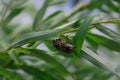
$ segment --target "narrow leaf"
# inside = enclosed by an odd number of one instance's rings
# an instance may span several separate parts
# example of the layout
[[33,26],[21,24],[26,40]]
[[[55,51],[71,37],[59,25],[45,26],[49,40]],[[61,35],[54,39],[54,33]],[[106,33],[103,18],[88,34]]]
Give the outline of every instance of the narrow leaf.
[[94,16],[89,16],[91,17],[87,17],[80,26],[74,38],[75,49],[75,53],[79,54],[81,50],[82,46],[83,43],[86,36],[86,34],[88,30],[88,28],[90,24],[91,23]]
[[42,18],[43,18],[46,10],[49,4],[50,0],[45,0],[44,4],[43,5],[39,11],[37,13],[34,20],[33,26],[33,30],[35,30],[37,26],[38,23],[41,22],[42,22]]
[[99,45],[102,45],[112,50],[114,50],[120,52],[120,43],[114,41],[110,39],[103,36],[98,35],[96,34],[89,33],[87,34],[87,38],[88,38],[94,42],[95,43]]
[[45,52],[46,51],[35,49],[28,49],[28,50],[30,53],[30,55],[35,56],[43,60],[47,63],[52,67],[56,69],[58,71],[60,71],[58,72],[65,76],[68,75],[70,76],[71,74],[62,64],[53,57]]
[[9,15],[8,15],[4,21],[3,25],[5,26],[7,24],[16,16],[21,13],[24,8],[22,6],[21,8],[17,8],[12,10]]
[[10,49],[16,47],[21,46],[31,41],[38,41],[43,40],[54,37],[58,34],[64,31],[68,30],[67,26],[74,24],[76,21],[77,20],[70,22],[60,26],[56,29],[43,31],[36,32],[32,32],[24,35],[19,38],[18,38],[13,42],[9,48]]
[[24,35],[17,39],[10,47],[11,48],[21,46],[31,41],[35,41],[44,40],[55,36],[61,32],[67,29],[54,29],[56,30],[51,30],[36,32],[32,32]]
[[118,74],[119,73],[116,73],[115,69],[110,66],[110,64],[109,64],[102,59],[97,55],[95,55],[97,54],[88,49],[84,47],[83,49],[82,47],[81,56],[83,57],[98,67],[103,69],[106,70],[107,70],[118,77],[119,79],[120,77]]
[[107,28],[102,25],[97,25],[97,27],[96,28],[103,33],[111,38],[115,41],[120,43],[120,34],[113,31],[108,28]]
[[57,11],[53,13],[49,15],[49,16],[44,19],[44,22],[51,19],[52,18],[53,18],[60,14],[62,11]]

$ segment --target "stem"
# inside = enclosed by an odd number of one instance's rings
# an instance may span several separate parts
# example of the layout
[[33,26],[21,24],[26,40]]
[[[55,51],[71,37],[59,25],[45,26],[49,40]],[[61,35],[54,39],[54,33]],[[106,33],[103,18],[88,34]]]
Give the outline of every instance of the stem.
[[[88,28],[91,29],[97,26],[95,26],[95,25],[103,23],[120,23],[120,19],[114,19],[112,20],[104,20],[96,22],[90,25],[92,27]],[[74,28],[76,29],[72,29],[61,33],[60,35],[71,32],[74,32],[78,30],[80,28]]]
[[1,17],[0,25],[2,25],[3,20],[7,12],[12,4],[14,0],[11,0],[3,13],[3,15]]
[[96,25],[102,23],[120,23],[120,19],[114,19],[110,20],[104,20],[96,22],[92,24],[91,25],[90,29],[94,28],[95,26]]

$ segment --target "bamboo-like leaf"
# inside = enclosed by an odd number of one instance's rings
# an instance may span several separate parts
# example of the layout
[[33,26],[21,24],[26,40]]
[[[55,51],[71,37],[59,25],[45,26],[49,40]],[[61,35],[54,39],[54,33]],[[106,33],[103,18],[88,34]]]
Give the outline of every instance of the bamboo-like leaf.
[[10,13],[5,19],[3,24],[4,26],[8,24],[14,17],[21,13],[24,8],[22,6],[21,8],[17,8],[12,10]]
[[41,30],[41,31],[50,29],[52,25],[55,21],[55,19],[54,21],[55,17],[59,15],[62,11],[57,11],[53,13],[43,20],[43,25],[42,23],[39,29]]
[[53,18],[60,14],[62,11],[57,11],[53,13],[48,16],[48,17],[44,19],[44,22],[51,19],[52,18]]
[[89,16],[91,17],[87,17],[80,26],[74,38],[75,52],[77,54],[79,54],[81,50],[82,46],[83,43],[87,33],[88,29],[89,26],[92,21],[92,18],[93,20],[94,16]]
[[119,42],[120,44],[120,34],[113,31],[108,28],[107,28],[102,25],[97,25],[97,27],[96,28],[103,33],[111,38],[116,42]]
[[70,22],[58,27],[57,29],[49,30],[36,32],[32,32],[24,35],[19,38],[16,39],[15,42],[13,42],[9,48],[10,49],[16,47],[21,46],[31,41],[37,41],[44,40],[50,38],[51,38],[64,31],[68,30],[67,26],[74,24],[76,21],[77,20]]
[[30,55],[35,56],[41,59],[47,63],[52,67],[54,68],[60,73],[64,76],[70,76],[71,74],[62,64],[53,57],[45,52],[46,51],[35,49],[28,49],[28,50],[30,53]]
[[120,74],[119,76],[118,74],[115,70],[115,69],[110,66],[110,64],[109,64],[102,59],[95,53],[88,49],[84,47],[83,46],[81,53],[82,58],[83,57],[92,63],[100,68],[105,69],[103,70],[107,70],[118,77],[119,78],[120,78]]
[[42,22],[42,18],[43,18],[46,10],[49,5],[49,4],[51,0],[45,0],[44,4],[43,5],[39,11],[37,13],[34,20],[33,26],[33,30],[35,30],[39,22]]
[[10,80],[24,80],[21,76],[14,72],[9,71],[1,67],[0,68],[0,75],[4,76],[5,77]]
[[53,5],[57,5],[61,4],[65,2],[65,0],[56,0],[50,3],[51,7]]
[[11,48],[17,47],[25,44],[31,41],[35,41],[44,40],[55,36],[61,32],[65,30],[66,30],[66,28],[64,29],[59,29],[51,30],[36,32],[32,32],[24,35],[17,39],[10,47]]
[[98,35],[96,34],[88,33],[87,35],[87,39],[88,38],[98,45],[102,45],[112,50],[114,50],[120,52],[120,43],[114,41],[103,36]]

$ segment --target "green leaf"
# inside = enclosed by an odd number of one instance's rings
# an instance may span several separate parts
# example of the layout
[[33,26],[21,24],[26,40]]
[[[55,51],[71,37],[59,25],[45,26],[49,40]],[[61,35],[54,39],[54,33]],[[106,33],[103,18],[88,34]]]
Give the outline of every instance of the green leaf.
[[57,11],[53,13],[49,15],[49,16],[45,18],[40,26],[39,30],[41,30],[41,31],[50,29],[53,23],[54,25],[55,21],[55,18],[63,11]]
[[103,36],[98,35],[96,34],[89,33],[87,34],[87,38],[88,38],[94,42],[95,43],[99,45],[102,45],[112,50],[114,50],[120,52],[120,43],[114,41],[110,39]]
[[20,66],[20,68],[21,68],[26,72],[32,75],[33,76],[35,77],[33,78],[38,78],[42,80],[54,80],[55,78],[54,79],[52,75],[54,75],[49,72],[40,70],[39,68],[36,68],[32,66],[22,65],[24,66]]
[[29,55],[35,56],[41,59],[50,65],[50,66],[54,68],[60,73],[64,76],[70,76],[71,74],[62,64],[53,57],[45,52],[45,51],[37,49],[26,49],[31,53]]
[[61,13],[63,12],[61,11],[55,11],[55,12],[51,14],[47,17],[44,19],[44,23],[45,22],[55,17]]
[[39,22],[40,24],[42,21],[43,16],[44,17],[45,12],[49,5],[50,1],[51,0],[45,0],[44,4],[43,5],[39,11],[37,13],[34,20],[33,26],[33,30],[36,30],[36,28]]
[[88,29],[89,26],[92,21],[92,18],[93,20],[94,16],[89,16],[91,17],[87,17],[80,26],[75,36],[74,37],[74,41],[75,49],[75,53],[78,54],[80,53],[82,46],[83,43],[87,33]]
[[18,54],[16,50],[14,49],[13,49],[8,52],[8,53],[11,58],[18,64],[21,64],[22,62],[22,60],[20,59]]
[[35,41],[46,40],[49,38],[55,37],[56,35],[64,31],[68,30],[68,27],[66,27],[73,24],[78,20],[75,20],[73,21],[60,26],[56,29],[43,31],[36,32],[32,32],[24,35],[19,38],[16,39],[15,42],[14,41],[8,49],[11,49],[12,48],[21,46],[31,41]]
[[19,38],[17,38],[17,40],[8,48],[12,48],[24,45],[25,44],[32,41],[38,41],[47,39],[55,36],[61,32],[67,29],[68,28],[63,28],[65,29],[57,29],[44,31],[36,32],[32,32],[24,35]]
[[24,8],[22,7],[20,8],[13,9],[5,19],[3,24],[4,26],[8,24],[14,17],[21,13]]
[[9,55],[7,54],[0,54],[0,66],[4,65],[9,62]]
[[120,34],[115,32],[115,31],[110,30],[110,29],[105,27],[102,25],[97,25],[97,27],[96,28],[100,31],[114,40],[115,42],[119,42],[120,44]]
[[107,70],[118,77],[119,78],[120,78],[120,74],[119,76],[118,74],[115,70],[115,69],[110,66],[110,64],[109,64],[102,59],[97,55],[95,55],[97,54],[88,49],[84,47],[83,49],[82,47],[81,56],[83,57],[98,67],[103,69],[106,70]]
[[50,4],[51,6],[55,5],[59,5],[64,3],[66,1],[64,0],[55,0],[56,1],[52,1]]
[[25,6],[28,1],[29,0],[14,0],[12,5],[14,6],[11,6],[11,9],[19,8]]
[[52,41],[48,40],[45,40],[44,43],[49,50],[53,52],[57,52],[59,50],[55,50],[57,49],[53,46]]
[[1,75],[9,79],[10,80],[24,80],[21,76],[14,72],[8,71],[8,70],[1,67],[0,68],[0,75]]

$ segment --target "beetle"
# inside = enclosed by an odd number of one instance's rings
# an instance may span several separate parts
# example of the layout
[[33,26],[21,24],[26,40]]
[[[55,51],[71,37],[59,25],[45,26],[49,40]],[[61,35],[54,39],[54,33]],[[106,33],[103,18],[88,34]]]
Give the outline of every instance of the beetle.
[[53,40],[53,45],[57,50],[68,53],[72,53],[74,51],[75,47],[72,45],[67,43],[61,39],[59,38]]

